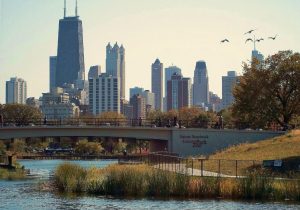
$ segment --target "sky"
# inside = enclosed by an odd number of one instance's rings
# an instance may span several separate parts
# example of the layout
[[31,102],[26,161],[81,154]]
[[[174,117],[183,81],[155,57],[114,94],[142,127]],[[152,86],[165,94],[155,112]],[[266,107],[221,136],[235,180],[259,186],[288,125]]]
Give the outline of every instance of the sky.
[[[257,49],[266,56],[271,55],[281,50],[292,50],[300,53],[300,0],[253,0],[249,1],[233,0],[104,0],[78,0],[80,18],[83,22],[83,32],[86,75],[90,66],[100,64],[103,72],[105,71],[105,48],[108,42],[123,44],[126,50],[126,97],[128,98],[130,87],[138,86],[151,90],[151,65],[158,57],[165,67],[172,65],[180,66],[184,77],[193,77],[196,61],[201,60],[206,61],[209,79],[210,90],[221,96],[222,90],[222,76],[227,74],[227,71],[234,70],[242,75],[242,62],[248,62],[251,56],[252,43],[245,43],[246,38],[253,37],[243,34],[250,29],[256,29],[255,35],[266,39],[257,45]],[[43,92],[49,92],[49,57],[57,54],[58,22],[63,16],[63,0],[0,0],[0,103],[5,103],[5,81],[17,76],[27,81],[28,91],[27,96],[39,98]],[[73,16],[75,12],[75,0],[67,0],[67,15]],[[229,39],[229,43],[221,44],[220,41],[225,38]],[[273,41],[266,38],[278,34],[277,38]]]

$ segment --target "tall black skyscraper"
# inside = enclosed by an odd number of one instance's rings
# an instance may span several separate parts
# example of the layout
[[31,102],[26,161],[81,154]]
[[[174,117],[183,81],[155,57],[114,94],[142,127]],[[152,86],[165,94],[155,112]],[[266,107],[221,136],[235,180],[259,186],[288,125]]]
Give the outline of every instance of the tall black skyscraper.
[[75,16],[71,17],[66,17],[66,0],[65,1],[64,18],[59,21],[58,47],[57,52],[57,57],[56,80],[56,86],[61,86],[65,83],[75,83],[76,80],[84,80],[85,75],[84,58],[83,37],[82,22],[79,18],[77,11],[77,0],[76,1],[76,5]]

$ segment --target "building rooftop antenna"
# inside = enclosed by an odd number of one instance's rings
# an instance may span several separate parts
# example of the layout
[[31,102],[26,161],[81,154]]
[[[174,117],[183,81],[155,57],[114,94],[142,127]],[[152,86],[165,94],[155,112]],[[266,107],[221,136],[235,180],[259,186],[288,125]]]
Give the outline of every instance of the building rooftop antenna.
[[76,0],[75,14],[76,17],[78,17],[78,1]]
[[254,34],[253,44],[254,42],[254,51],[256,51],[256,38]]
[[66,0],[64,0],[64,18],[66,18]]

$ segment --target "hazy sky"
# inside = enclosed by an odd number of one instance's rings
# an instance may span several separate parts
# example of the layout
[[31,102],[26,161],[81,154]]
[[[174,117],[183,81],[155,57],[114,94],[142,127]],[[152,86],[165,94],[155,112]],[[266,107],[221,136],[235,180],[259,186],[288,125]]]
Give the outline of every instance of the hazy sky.
[[[192,78],[196,60],[205,60],[207,64],[210,85],[210,89],[221,96],[221,76],[230,70],[235,70],[240,74],[242,62],[250,58],[253,45],[249,43],[245,45],[245,39],[249,37],[242,34],[253,28],[257,28],[256,36],[264,38],[278,34],[276,41],[266,40],[256,46],[265,56],[287,49],[300,52],[300,0],[251,0],[247,1],[235,0],[125,0],[79,0],[79,14],[83,22],[85,65],[87,73],[90,66],[100,64],[105,72],[105,47],[108,42],[123,44],[126,50],[126,98],[129,94],[128,89],[134,86],[140,86],[151,90],[151,65],[157,57],[164,63],[164,67],[174,64],[181,68],[184,76]],[[26,79],[28,87],[28,96],[38,97],[49,89],[49,56],[57,54],[58,22],[63,15],[63,0],[0,0],[0,102],[5,102],[5,81],[15,76]],[[68,8],[67,15],[74,15],[74,8],[75,0],[67,0]],[[220,44],[220,40],[228,37],[230,44]]]

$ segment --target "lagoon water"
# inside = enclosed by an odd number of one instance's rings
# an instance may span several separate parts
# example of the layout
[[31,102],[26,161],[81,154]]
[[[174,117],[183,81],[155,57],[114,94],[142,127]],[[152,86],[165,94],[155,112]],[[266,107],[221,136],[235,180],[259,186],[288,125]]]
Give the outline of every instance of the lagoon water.
[[[134,209],[169,209],[167,210],[176,209],[184,210],[191,209],[241,209],[245,209],[249,210],[254,209],[300,209],[300,205],[299,204],[246,202],[207,200],[170,200],[134,199],[120,199],[91,196],[86,196],[66,197],[61,195],[48,192],[42,192],[37,189],[38,183],[48,179],[51,175],[56,166],[63,162],[62,160],[23,160],[19,162],[38,176],[37,179],[17,181],[0,181],[0,209],[18,210],[21,209],[27,210],[60,209],[105,209],[125,209],[129,210]],[[116,162],[112,160],[100,160],[95,161],[71,161],[85,167],[103,167]]]

